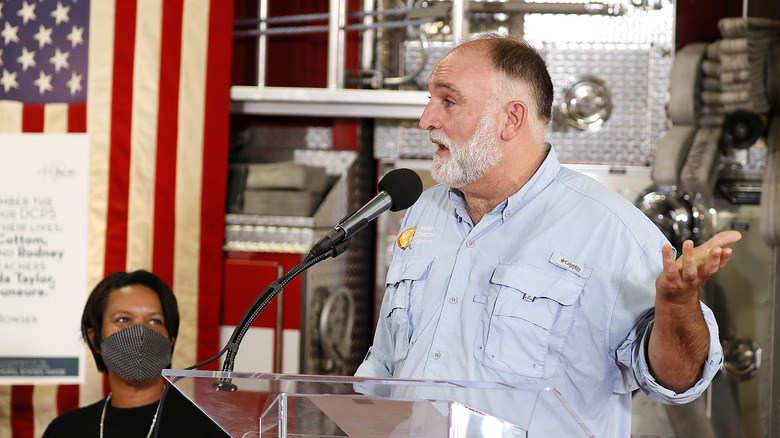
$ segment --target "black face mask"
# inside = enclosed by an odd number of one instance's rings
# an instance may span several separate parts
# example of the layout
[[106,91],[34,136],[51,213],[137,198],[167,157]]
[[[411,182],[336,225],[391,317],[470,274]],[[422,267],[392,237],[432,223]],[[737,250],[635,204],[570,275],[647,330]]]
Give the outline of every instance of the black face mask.
[[121,330],[110,335],[101,341],[101,356],[108,369],[131,381],[142,383],[147,382],[159,376],[163,368],[167,367],[171,363],[172,347],[169,339],[162,334],[144,325],[139,324]]

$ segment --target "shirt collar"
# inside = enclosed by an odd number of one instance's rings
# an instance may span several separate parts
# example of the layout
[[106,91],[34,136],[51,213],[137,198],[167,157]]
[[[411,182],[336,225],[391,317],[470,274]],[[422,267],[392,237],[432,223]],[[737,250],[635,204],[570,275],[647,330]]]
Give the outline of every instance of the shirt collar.
[[454,207],[454,211],[457,221],[460,222],[466,221],[467,223],[472,225],[471,220],[466,207],[465,200],[461,191],[457,189],[451,187],[449,190],[449,198]]
[[[519,190],[497,206],[491,213],[500,212],[503,220],[505,221],[537,195],[552,182],[560,170],[561,166],[559,162],[553,146],[549,143],[545,143],[547,154],[546,158],[528,182],[525,183]],[[450,188],[449,195],[451,201],[455,209],[455,214],[459,222],[464,220],[471,223],[466,207],[464,198],[459,190]]]

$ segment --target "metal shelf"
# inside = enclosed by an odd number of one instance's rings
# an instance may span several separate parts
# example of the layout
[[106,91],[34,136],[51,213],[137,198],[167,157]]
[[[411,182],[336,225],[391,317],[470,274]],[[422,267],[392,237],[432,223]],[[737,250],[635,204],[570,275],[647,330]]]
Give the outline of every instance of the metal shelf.
[[418,91],[312,88],[233,86],[231,90],[231,112],[241,114],[338,117],[407,119],[419,120],[429,98],[428,92]]

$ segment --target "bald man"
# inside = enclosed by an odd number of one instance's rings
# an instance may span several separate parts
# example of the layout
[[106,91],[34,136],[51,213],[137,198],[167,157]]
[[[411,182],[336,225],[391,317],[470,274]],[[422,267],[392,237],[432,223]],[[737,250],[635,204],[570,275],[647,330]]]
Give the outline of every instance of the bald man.
[[[595,436],[630,437],[630,403],[632,390],[640,388],[657,401],[670,404],[689,403],[703,392],[722,365],[723,355],[713,314],[699,299],[699,286],[727,263],[732,251],[725,246],[741,238],[736,231],[722,232],[695,249],[691,241],[685,242],[679,259],[660,231],[628,201],[588,177],[561,166],[552,147],[543,136],[552,116],[553,86],[543,58],[529,44],[512,38],[489,35],[458,45],[437,63],[426,82],[431,97],[419,122],[435,147],[431,174],[440,184],[428,190],[406,212],[386,280],[386,290],[372,347],[355,375],[366,377],[503,382],[521,386],[556,388]],[[509,422],[524,416],[522,403],[501,403],[498,409]]]

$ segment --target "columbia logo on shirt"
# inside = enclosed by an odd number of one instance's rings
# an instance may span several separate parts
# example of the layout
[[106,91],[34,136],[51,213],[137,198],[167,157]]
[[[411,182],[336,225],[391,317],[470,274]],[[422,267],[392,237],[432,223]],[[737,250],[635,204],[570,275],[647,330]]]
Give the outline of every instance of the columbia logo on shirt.
[[554,264],[575,274],[579,276],[582,276],[585,267],[575,261],[567,258],[563,256],[558,256],[554,263]]

